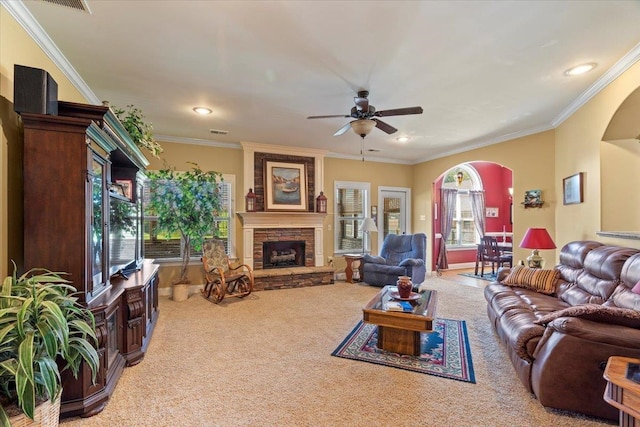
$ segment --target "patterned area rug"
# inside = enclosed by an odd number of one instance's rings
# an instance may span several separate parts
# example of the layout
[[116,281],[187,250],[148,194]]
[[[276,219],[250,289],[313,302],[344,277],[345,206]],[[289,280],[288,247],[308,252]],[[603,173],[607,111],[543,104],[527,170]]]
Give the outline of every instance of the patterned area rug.
[[480,274],[476,275],[472,273],[459,273],[459,275],[489,281],[496,281],[497,279],[497,274],[493,274],[489,272],[488,272],[483,275],[482,277]]
[[353,330],[337,348],[332,354],[334,356],[373,363],[466,382],[475,383],[475,378],[465,321],[445,319],[436,319],[434,332],[421,334],[421,356],[415,356],[398,354],[378,349],[376,345],[378,329],[377,325],[359,322]]

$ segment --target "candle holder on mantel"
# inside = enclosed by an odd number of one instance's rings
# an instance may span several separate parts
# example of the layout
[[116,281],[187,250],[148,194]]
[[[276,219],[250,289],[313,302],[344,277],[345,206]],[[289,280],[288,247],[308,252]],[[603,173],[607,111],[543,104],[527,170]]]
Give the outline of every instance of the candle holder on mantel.
[[256,199],[257,197],[255,193],[254,194],[251,187],[249,191],[245,197],[245,208],[246,212],[255,212],[256,210]]
[[325,197],[322,190],[319,195],[316,199],[316,212],[319,213],[326,213],[327,211],[327,200],[326,195]]

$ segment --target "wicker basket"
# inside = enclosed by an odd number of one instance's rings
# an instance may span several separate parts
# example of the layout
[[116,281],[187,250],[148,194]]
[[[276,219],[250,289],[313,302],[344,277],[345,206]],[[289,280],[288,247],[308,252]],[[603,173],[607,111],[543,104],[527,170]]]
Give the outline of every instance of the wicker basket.
[[53,401],[48,400],[37,406],[34,412],[34,420],[31,419],[23,413],[10,417],[10,425],[13,427],[55,427],[59,425],[60,403],[60,395]]

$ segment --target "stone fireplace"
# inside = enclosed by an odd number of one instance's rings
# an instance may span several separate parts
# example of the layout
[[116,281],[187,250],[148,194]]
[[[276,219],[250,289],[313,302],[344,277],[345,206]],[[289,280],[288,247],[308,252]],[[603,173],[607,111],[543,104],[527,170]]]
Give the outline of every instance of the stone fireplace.
[[305,266],[305,241],[301,240],[285,240],[281,241],[264,241],[262,244],[263,249],[262,250],[263,255],[262,258],[263,269],[276,268],[282,268],[296,266]]
[[263,243],[268,242],[299,241],[304,242],[304,256],[299,265],[309,267],[319,267],[324,265],[323,242],[323,221],[325,214],[288,212],[239,212],[242,221],[243,233],[243,263],[251,266],[255,270],[260,270],[265,268]]
[[[237,212],[242,224],[242,239],[243,251],[240,257],[242,263],[252,267],[255,281],[254,290],[278,289],[329,284],[334,283],[335,269],[331,266],[325,266],[323,234],[324,220],[327,214],[313,212],[317,195],[323,190],[324,176],[324,156],[326,152],[322,150],[305,149],[246,142],[242,141],[245,191],[252,188],[256,196],[255,208],[258,212]],[[305,165],[307,187],[304,194],[308,207],[303,211],[266,211],[264,202],[265,188],[264,163],[268,161],[289,162]],[[293,257],[291,251],[295,251],[295,265],[277,265],[273,268],[273,260],[289,263]],[[282,248],[283,242],[304,242],[298,246]]]

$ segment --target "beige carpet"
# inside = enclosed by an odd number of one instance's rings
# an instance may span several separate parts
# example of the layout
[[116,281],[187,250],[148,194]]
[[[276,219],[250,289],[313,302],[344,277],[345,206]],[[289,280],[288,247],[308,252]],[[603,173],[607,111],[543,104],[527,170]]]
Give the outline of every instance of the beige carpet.
[[438,317],[467,320],[477,385],[331,356],[332,352],[361,318],[361,307],[380,289],[367,286],[341,282],[331,285],[294,289],[256,292],[243,300],[231,298],[216,306],[195,294],[183,303],[161,298],[159,320],[145,359],[137,366],[126,368],[104,412],[90,418],[64,420],[62,426],[344,426],[367,425],[390,426],[581,426],[612,425],[604,422],[544,408],[522,386],[488,322],[481,289],[433,278],[427,281],[428,286],[439,291]]

